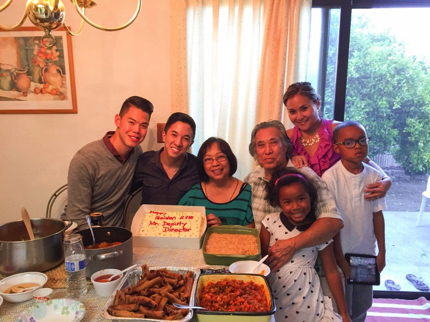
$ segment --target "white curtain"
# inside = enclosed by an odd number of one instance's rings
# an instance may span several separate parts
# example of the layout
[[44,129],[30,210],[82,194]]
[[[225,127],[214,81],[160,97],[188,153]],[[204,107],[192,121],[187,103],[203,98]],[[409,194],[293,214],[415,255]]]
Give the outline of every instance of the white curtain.
[[251,132],[256,123],[272,119],[282,119],[282,97],[286,84],[301,79],[307,59],[311,2],[303,0],[286,0],[280,1],[253,0],[172,0],[172,27],[171,31],[172,69],[172,111],[187,111],[197,122],[197,135],[193,150],[195,154],[201,144],[210,136],[221,137],[229,143],[238,160],[237,178],[243,179],[252,169],[253,162],[248,150]]

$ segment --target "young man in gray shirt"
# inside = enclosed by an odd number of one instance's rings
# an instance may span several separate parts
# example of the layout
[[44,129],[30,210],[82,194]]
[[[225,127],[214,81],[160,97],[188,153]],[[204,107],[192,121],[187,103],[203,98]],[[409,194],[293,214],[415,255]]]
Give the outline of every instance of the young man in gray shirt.
[[124,219],[123,212],[125,199],[130,189],[137,160],[142,151],[140,145],[146,136],[153,107],[152,102],[137,96],[132,96],[124,102],[120,111],[115,117],[116,131],[108,132],[103,138],[88,144],[78,151],[71,161],[68,173],[68,192],[67,219],[77,222],[78,230],[86,228],[85,216],[93,212],[102,212],[104,217],[106,226],[124,226]]

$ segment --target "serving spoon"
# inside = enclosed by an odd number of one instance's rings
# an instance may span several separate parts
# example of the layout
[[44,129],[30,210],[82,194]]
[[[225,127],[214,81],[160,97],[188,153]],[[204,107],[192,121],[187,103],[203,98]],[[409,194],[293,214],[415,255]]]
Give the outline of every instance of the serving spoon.
[[24,223],[30,238],[30,240],[34,240],[34,234],[32,229],[31,222],[29,215],[27,211],[23,206],[21,209],[21,213],[22,219]]
[[19,290],[16,292],[15,293],[15,294],[20,293],[31,291],[37,288],[38,287],[40,286],[32,286],[34,287],[24,288],[23,288]]
[[112,276],[108,278],[108,281],[110,281],[116,276],[120,275],[125,272],[137,266],[137,264],[135,264],[131,266]]
[[181,309],[196,309],[207,310],[207,308],[202,307],[198,306],[194,306],[178,304],[179,303],[173,303],[174,306]]
[[269,255],[267,255],[263,257],[256,265],[253,270],[253,273],[258,273],[258,270],[262,263],[267,259]]
[[95,238],[91,223],[91,219],[89,215],[86,215],[86,219],[91,233],[92,234],[93,244],[94,246],[95,242]]

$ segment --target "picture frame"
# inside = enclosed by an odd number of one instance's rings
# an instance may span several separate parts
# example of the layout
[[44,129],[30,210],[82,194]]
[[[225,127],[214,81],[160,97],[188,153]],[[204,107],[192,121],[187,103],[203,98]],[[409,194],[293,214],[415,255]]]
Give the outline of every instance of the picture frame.
[[44,31],[35,27],[22,27],[12,31],[0,30],[0,114],[77,114],[76,93],[71,35],[62,27],[51,32],[56,41],[55,46],[48,48],[42,45]]
[[157,143],[161,143],[165,142],[163,140],[162,132],[164,131],[165,125],[167,123],[157,123]]

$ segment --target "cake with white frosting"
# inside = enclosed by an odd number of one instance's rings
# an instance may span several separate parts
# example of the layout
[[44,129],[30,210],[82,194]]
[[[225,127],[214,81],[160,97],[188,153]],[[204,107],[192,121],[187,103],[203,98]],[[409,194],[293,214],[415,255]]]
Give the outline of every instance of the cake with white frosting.
[[150,210],[146,212],[139,235],[142,236],[171,237],[200,237],[203,218],[200,212],[184,212],[180,211],[176,212],[165,212]]

